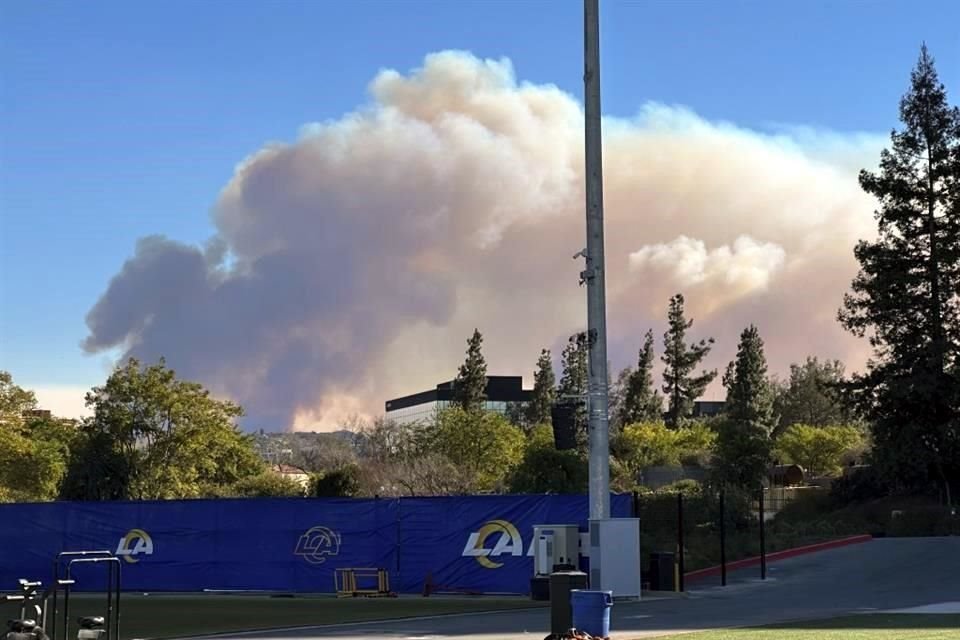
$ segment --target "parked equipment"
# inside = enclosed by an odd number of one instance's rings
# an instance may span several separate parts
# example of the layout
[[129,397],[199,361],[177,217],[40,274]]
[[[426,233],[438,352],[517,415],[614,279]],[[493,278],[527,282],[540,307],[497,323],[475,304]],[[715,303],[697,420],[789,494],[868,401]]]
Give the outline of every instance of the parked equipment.
[[[120,640],[120,614],[121,564],[119,558],[110,551],[101,550],[63,552],[57,555],[53,562],[53,585],[49,595],[52,614],[50,629],[52,633],[50,640],[70,640],[70,593],[76,581],[72,576],[73,566],[80,564],[103,565],[107,571],[105,616],[85,616],[77,618],[76,623],[78,628],[77,635],[78,640]],[[60,612],[58,596],[61,589],[63,593],[63,614],[62,637],[58,634],[57,624]]]
[[573,571],[579,568],[580,556],[580,534],[578,525],[563,524],[561,525],[534,525],[534,575],[531,580],[530,594],[533,600],[545,601],[550,599],[550,575],[558,571]]
[[[53,561],[53,573],[51,586],[45,591],[40,591],[42,583],[38,581],[18,580],[19,593],[0,596],[0,601],[20,602],[20,618],[7,621],[7,632],[2,640],[70,640],[70,593],[76,582],[72,575],[73,567],[79,564],[103,565],[107,571],[105,616],[85,616],[77,618],[77,640],[119,640],[120,600],[121,584],[120,575],[121,561],[109,550],[61,552]],[[61,614],[59,596],[62,591],[63,596],[62,605],[62,637],[58,633],[58,621]],[[50,617],[50,626],[46,627],[48,613]],[[50,629],[50,636],[45,632],[45,628]]]
[[15,619],[7,621],[7,632],[5,635],[5,640],[49,640],[42,628],[37,625],[35,620],[31,619]]
[[43,619],[45,595],[38,592],[43,583],[18,579],[19,593],[0,596],[0,601],[20,603],[19,618],[8,620],[5,640],[48,640],[47,635],[38,621]]
[[100,616],[92,617],[80,617],[77,621],[80,628],[78,632],[78,640],[99,640],[106,631],[104,617]]

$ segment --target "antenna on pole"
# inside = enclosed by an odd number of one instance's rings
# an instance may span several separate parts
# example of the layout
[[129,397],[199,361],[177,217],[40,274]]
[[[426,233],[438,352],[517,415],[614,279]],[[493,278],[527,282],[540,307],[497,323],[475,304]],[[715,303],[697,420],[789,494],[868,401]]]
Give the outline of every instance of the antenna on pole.
[[589,515],[592,520],[610,518],[609,477],[609,452],[605,280],[600,85],[599,44],[599,0],[584,0],[585,168],[586,220],[587,246],[582,254],[587,265],[580,277],[587,286],[589,360],[588,365],[589,492]]

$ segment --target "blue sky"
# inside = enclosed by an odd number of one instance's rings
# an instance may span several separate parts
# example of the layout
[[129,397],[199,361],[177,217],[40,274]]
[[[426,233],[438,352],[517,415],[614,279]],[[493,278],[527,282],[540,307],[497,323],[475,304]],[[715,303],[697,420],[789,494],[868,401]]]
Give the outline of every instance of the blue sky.
[[[461,48],[483,57],[510,57],[520,80],[554,84],[579,97],[582,92],[582,5],[578,0],[454,1],[252,2],[13,2],[0,4],[0,364],[22,384],[35,387],[88,387],[103,380],[107,357],[83,355],[78,344],[86,335],[84,317],[143,235],[164,234],[181,241],[201,243],[212,233],[208,212],[239,160],[271,140],[293,140],[304,123],[335,118],[367,101],[366,85],[381,67],[407,72],[432,51]],[[647,100],[686,105],[706,118],[761,129],[780,124],[798,124],[844,132],[884,132],[896,125],[896,108],[922,40],[928,43],[955,104],[960,94],[960,4],[948,1],[816,2],[601,1],[604,113],[630,117]]]

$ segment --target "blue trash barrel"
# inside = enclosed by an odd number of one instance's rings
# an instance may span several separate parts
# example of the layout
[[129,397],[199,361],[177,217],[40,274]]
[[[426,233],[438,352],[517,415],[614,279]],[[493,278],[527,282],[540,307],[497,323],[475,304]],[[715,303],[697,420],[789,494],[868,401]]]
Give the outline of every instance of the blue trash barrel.
[[572,590],[571,597],[573,625],[576,630],[585,632],[595,637],[606,638],[610,636],[610,610],[613,604],[613,591]]

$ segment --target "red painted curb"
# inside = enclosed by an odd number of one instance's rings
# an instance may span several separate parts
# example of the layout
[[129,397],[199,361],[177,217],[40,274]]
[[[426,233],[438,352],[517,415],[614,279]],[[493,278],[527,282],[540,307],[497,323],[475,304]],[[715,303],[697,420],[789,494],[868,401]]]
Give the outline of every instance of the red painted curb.
[[[869,541],[873,539],[871,535],[858,535],[845,538],[793,548],[767,554],[766,558],[767,562],[785,559],[815,552],[852,545]],[[697,579],[714,575],[719,575],[722,571],[722,567],[719,565],[684,573],[685,580]],[[728,571],[760,564],[761,558],[757,556],[727,563]]]

